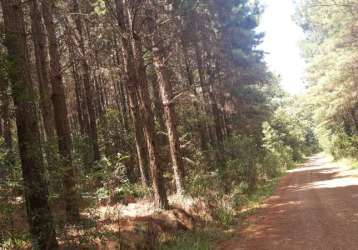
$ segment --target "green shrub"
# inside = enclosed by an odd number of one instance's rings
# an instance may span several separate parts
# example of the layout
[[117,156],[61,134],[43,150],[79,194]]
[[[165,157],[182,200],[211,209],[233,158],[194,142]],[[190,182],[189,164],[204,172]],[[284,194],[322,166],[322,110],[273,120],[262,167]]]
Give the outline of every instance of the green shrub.
[[235,217],[233,209],[230,207],[224,206],[220,206],[216,211],[216,215],[218,219],[218,220],[221,224],[225,226],[229,226],[233,224]]
[[204,231],[186,232],[181,232],[175,235],[173,239],[172,239],[168,242],[157,247],[157,250],[209,250],[213,250],[214,248],[214,241],[218,239],[218,235],[216,231],[212,231],[202,230]]

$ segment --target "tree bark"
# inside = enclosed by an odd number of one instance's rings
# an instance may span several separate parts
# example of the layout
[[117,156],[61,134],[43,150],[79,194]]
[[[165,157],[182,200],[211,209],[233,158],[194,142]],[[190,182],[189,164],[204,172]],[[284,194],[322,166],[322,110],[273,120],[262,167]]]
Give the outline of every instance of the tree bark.
[[132,118],[133,123],[137,154],[140,173],[142,185],[145,187],[149,187],[149,182],[147,170],[147,166],[148,160],[147,158],[146,143],[144,139],[143,125],[142,127],[143,122],[139,114],[140,114],[139,106],[138,101],[138,97],[137,92],[135,88],[129,87],[128,91],[130,96],[129,99],[130,110]]
[[[202,56],[201,55],[200,47],[199,46],[198,41],[195,41],[194,44],[195,53],[196,57],[198,71],[199,77],[199,83],[202,90],[202,94],[204,102],[204,107],[206,115],[211,116],[212,114],[209,95],[209,91],[205,79],[205,74]],[[206,125],[210,142],[210,143],[213,147],[216,144],[212,127],[210,123],[209,124],[207,123]]]
[[48,189],[46,180],[44,174],[45,170],[43,160],[38,119],[36,115],[38,111],[36,105],[32,79],[31,80],[30,67],[27,49],[24,18],[20,0],[1,0],[5,29],[6,38],[5,45],[8,51],[8,59],[11,64],[9,71],[9,77],[12,87],[12,93],[16,110],[16,121],[24,187],[24,192],[26,203],[27,216],[33,245],[33,249],[58,249],[58,244],[56,239],[52,215],[48,203]]
[[[98,143],[97,132],[97,128],[96,115],[94,106],[93,102],[94,98],[93,92],[93,88],[91,84],[90,69],[86,58],[87,54],[86,48],[84,42],[83,25],[80,17],[79,16],[75,18],[75,22],[79,35],[79,46],[82,54],[80,59],[83,76],[83,81],[85,89],[87,106],[90,124],[90,135],[92,146],[94,159],[92,160],[96,161],[100,160],[100,153]],[[77,0],[73,0],[73,8],[74,12],[78,14],[82,12],[80,8]]]
[[79,218],[79,214],[78,201],[79,197],[76,186],[75,176],[76,176],[72,161],[72,144],[68,113],[65,92],[61,70],[59,48],[56,36],[53,16],[52,5],[46,1],[42,1],[43,14],[49,39],[50,64],[51,68],[51,82],[53,91],[52,100],[53,106],[54,108],[56,129],[58,136],[58,143],[63,169],[64,198],[66,203],[66,212],[67,218],[71,221],[75,220]]
[[[165,122],[168,135],[169,145],[173,171],[177,194],[181,196],[184,192],[183,177],[184,179],[184,166],[180,150],[180,146],[179,137],[177,130],[177,117],[173,101],[173,91],[172,84],[169,77],[167,68],[165,66],[165,61],[167,57],[163,44],[163,39],[161,39],[161,35],[159,30],[155,21],[149,21],[149,30],[151,34],[151,40],[153,61],[158,81],[159,86],[159,90],[164,109]],[[154,10],[155,6],[153,4],[151,13],[152,20],[157,20],[156,14]]]
[[1,115],[3,122],[2,134],[3,134],[5,145],[8,150],[12,151],[12,144],[13,146],[11,127],[11,121],[10,104],[9,87],[9,83],[6,75],[2,75],[6,73],[1,73],[0,80],[0,88],[1,108]]
[[153,94],[154,108],[154,112],[157,123],[158,121],[160,131],[159,132],[159,140],[160,146],[164,146],[168,144],[168,139],[165,133],[166,129],[166,128],[163,116],[164,110],[159,90],[157,75],[154,68],[154,64],[153,66],[152,64],[153,72],[150,72],[152,75],[150,84],[151,83]]
[[[187,78],[190,88],[192,88],[195,95],[197,99],[199,98],[195,85],[195,84],[190,64],[188,52],[188,47],[187,42],[183,33],[182,42],[182,46],[184,59],[185,67]],[[202,151],[206,151],[208,149],[207,144],[208,144],[207,139],[205,128],[205,124],[202,124],[202,120],[198,119],[196,123],[197,123],[196,126],[199,134],[200,142],[200,147]],[[195,112],[197,116],[200,116],[200,108],[197,100],[193,100],[193,105]]]
[[46,145],[46,153],[47,161],[49,166],[53,165],[56,161],[55,157],[55,153],[51,146],[55,142],[54,119],[54,112],[51,101],[50,96],[51,95],[49,71],[49,64],[47,54],[47,43],[45,31],[42,20],[42,16],[39,7],[38,0],[31,0],[30,3],[31,27],[32,33],[32,38],[34,46],[36,63],[36,67],[38,79],[40,96],[40,103],[42,118],[44,126],[45,134],[45,140],[48,145]]
[[82,88],[81,79],[78,73],[79,71],[78,65],[76,60],[75,57],[75,51],[73,41],[70,32],[69,28],[66,25],[66,41],[68,48],[69,54],[69,58],[71,62],[72,65],[71,69],[75,87],[75,91],[76,107],[78,120],[80,128],[80,132],[82,136],[90,134],[90,130],[89,119],[86,111],[86,106],[83,102],[83,92]]
[[163,175],[158,152],[158,147],[155,135],[154,121],[148,91],[148,87],[144,85],[144,82],[140,81],[137,74],[138,72],[136,68],[134,52],[132,45],[133,39],[130,35],[130,31],[127,28],[129,22],[125,13],[125,7],[128,7],[126,0],[116,0],[116,8],[118,23],[122,33],[121,36],[123,55],[125,59],[125,65],[128,76],[127,86],[129,97],[130,98],[137,92],[139,99],[140,111],[143,118],[142,122],[140,124],[144,131],[149,157],[149,163],[152,180],[152,184],[154,195],[154,199],[156,207],[166,209],[169,207],[165,188],[164,186]]
[[[148,161],[148,153],[146,149],[147,145],[144,136],[143,125],[143,121],[140,115],[139,103],[139,99],[137,89],[135,84],[136,80],[135,72],[131,69],[130,71],[129,62],[132,59],[127,58],[130,56],[126,50],[122,46],[122,52],[123,58],[122,62],[124,66],[124,70],[125,74],[124,79],[126,86],[121,86],[122,88],[121,90],[123,101],[125,101],[124,94],[124,87],[126,88],[128,95],[128,103],[129,109],[134,131],[134,136],[137,155],[138,161],[139,170],[142,184],[145,187],[149,187],[149,183],[148,168],[147,169]],[[125,103],[123,103],[124,110],[127,112]],[[122,38],[122,42],[125,42]]]
[[[177,130],[177,117],[173,101],[173,91],[171,83],[169,79],[167,70],[164,65],[163,61],[163,57],[161,53],[161,49],[154,47],[153,50],[153,54],[154,66],[156,71],[162,103],[164,108],[165,122],[167,130],[169,142],[170,154],[171,157],[177,194],[182,195],[184,192],[183,178],[184,176],[184,166],[181,155],[180,148],[179,136]],[[159,35],[158,38],[154,44],[158,44]]]

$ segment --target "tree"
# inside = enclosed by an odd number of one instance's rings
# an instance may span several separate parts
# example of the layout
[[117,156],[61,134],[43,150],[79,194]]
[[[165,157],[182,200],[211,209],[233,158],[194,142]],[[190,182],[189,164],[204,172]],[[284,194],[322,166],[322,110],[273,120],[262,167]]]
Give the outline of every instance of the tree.
[[93,88],[90,75],[90,68],[88,64],[88,54],[84,39],[85,39],[84,27],[81,14],[83,14],[79,4],[79,0],[73,0],[72,3],[74,15],[74,19],[77,31],[79,35],[79,47],[81,52],[80,63],[83,83],[84,85],[86,101],[87,111],[88,109],[89,125],[90,125],[89,132],[89,136],[91,140],[93,151],[93,161],[97,161],[100,160],[100,153],[98,144],[97,131],[97,119],[94,107],[93,100],[94,102]]
[[7,65],[6,61],[2,59],[1,63],[0,80],[0,96],[1,106],[0,110],[1,116],[3,123],[2,133],[6,147],[9,151],[12,151],[13,145],[12,132],[11,130],[12,126],[11,111],[11,101],[9,87],[9,81],[8,76],[6,71]]
[[[157,78],[162,104],[164,112],[165,120],[169,143],[170,153],[176,186],[177,193],[181,196],[184,192],[184,187],[183,183],[184,173],[184,167],[180,147],[179,136],[177,130],[177,117],[174,105],[175,103],[173,92],[173,87],[170,79],[168,70],[165,66],[165,61],[168,55],[166,50],[164,48],[164,36],[159,31],[156,23],[151,22],[149,32],[153,33],[151,39],[153,62]],[[156,6],[155,4],[151,3],[152,6],[148,8],[153,8],[152,12],[151,20],[158,20],[159,18],[155,12]]]
[[307,108],[314,108],[313,116],[317,125],[316,131],[324,148],[338,158],[347,156],[356,158],[358,142],[357,117],[358,98],[356,90],[358,85],[357,70],[357,44],[356,40],[357,34],[356,26],[358,3],[357,1],[328,1],[310,0],[297,6],[297,21],[301,26],[306,34],[306,38],[302,45],[302,50],[308,63],[307,76],[307,82],[310,87],[307,96],[310,101],[307,104]]
[[[61,157],[61,165],[63,173],[63,182],[64,190],[63,194],[66,204],[66,212],[69,220],[73,220],[78,219],[79,215],[78,200],[79,199],[75,179],[76,173],[72,161],[72,146],[70,129],[65,92],[61,70],[59,48],[56,36],[51,4],[45,1],[46,2],[42,2],[42,10],[49,41],[49,49],[51,73],[51,81],[53,94],[52,95],[52,103],[54,108],[56,131],[57,131],[59,152]],[[35,0],[33,1],[39,3]]]
[[[124,55],[125,61],[126,72],[128,76],[127,88],[129,93],[129,98],[135,100],[134,97],[138,95],[139,108],[143,116],[143,121],[138,120],[133,122],[139,122],[142,126],[145,135],[149,158],[149,164],[151,173],[154,196],[156,207],[168,209],[168,202],[166,192],[163,181],[163,170],[160,164],[158,152],[158,143],[155,137],[154,122],[150,101],[148,93],[148,88],[145,77],[146,72],[140,71],[140,68],[136,67],[135,60],[139,60],[142,55],[137,43],[133,39],[130,34],[133,34],[131,30],[128,30],[129,21],[127,12],[130,4],[126,1],[122,2],[119,0],[115,0],[118,21],[118,25],[122,36],[122,50]],[[136,58],[134,53],[138,53]]]
[[39,126],[37,114],[33,84],[29,70],[28,53],[27,49],[25,27],[21,1],[17,1],[1,0],[2,8],[3,8],[5,28],[6,40],[5,44],[8,50],[9,74],[14,102],[16,109],[16,122],[21,160],[24,189],[24,195],[26,203],[28,221],[33,242],[33,249],[57,249],[58,245],[56,239],[52,216],[48,202],[48,192],[47,185],[44,174],[44,166],[41,147]]
[[44,25],[43,26],[41,12],[39,8],[38,1],[31,1],[29,5],[30,5],[31,22],[32,36],[36,61],[36,65],[37,75],[39,85],[40,101],[41,111],[47,143],[48,143],[46,152],[47,154],[48,163],[52,164],[55,160],[53,156],[54,154],[50,148],[51,144],[55,142],[54,119],[54,113],[51,101],[50,79],[49,72],[49,65],[47,53],[47,43]]

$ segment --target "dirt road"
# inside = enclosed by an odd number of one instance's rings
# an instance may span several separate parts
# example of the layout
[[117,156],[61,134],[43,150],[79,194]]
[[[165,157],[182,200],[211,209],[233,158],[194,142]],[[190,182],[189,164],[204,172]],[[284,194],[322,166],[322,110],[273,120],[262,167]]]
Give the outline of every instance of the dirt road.
[[221,249],[226,250],[246,249],[251,250],[343,250],[358,249],[358,172],[344,167],[331,161],[322,155],[318,155],[308,159],[304,165],[292,171],[281,180],[275,194],[265,202],[264,208],[255,215],[248,219],[248,225],[240,229],[236,238],[224,244]]

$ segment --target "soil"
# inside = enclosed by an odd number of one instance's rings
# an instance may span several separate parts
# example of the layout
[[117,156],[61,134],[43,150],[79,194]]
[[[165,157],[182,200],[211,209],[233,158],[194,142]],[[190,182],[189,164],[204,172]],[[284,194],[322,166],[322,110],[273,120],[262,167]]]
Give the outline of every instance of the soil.
[[237,250],[242,249],[257,250],[343,250],[358,249],[358,170],[350,170],[341,164],[332,162],[329,158],[323,155],[316,155],[308,159],[306,163],[296,169],[292,170],[280,180],[277,190],[265,203],[262,209],[255,215],[248,218],[245,224],[238,229],[235,238],[221,245],[220,250]]

